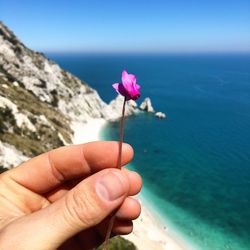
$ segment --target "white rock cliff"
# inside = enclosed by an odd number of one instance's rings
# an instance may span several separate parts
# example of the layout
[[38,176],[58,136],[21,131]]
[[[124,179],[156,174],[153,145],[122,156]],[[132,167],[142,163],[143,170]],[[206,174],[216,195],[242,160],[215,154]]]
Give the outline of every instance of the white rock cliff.
[[[117,120],[121,114],[122,97],[118,97],[108,105],[99,97],[98,93],[84,82],[63,69],[40,53],[32,51],[19,41],[17,37],[0,21],[0,140],[1,144],[0,151],[0,167],[13,167],[20,161],[54,148],[71,143],[74,136],[74,128],[78,125],[85,123],[94,118],[102,118],[109,121]],[[126,115],[131,115],[139,112],[135,102],[130,101],[127,106]],[[12,157],[7,162],[4,157],[9,151],[16,152],[17,157]]]

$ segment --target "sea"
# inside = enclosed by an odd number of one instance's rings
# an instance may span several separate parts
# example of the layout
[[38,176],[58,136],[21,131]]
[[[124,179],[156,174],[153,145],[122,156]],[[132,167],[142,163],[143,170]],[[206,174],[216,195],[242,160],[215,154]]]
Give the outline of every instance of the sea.
[[[141,113],[135,116],[126,118],[124,136],[124,140],[133,146],[135,153],[135,157],[129,167],[139,172],[143,179],[143,185],[142,196],[163,224],[170,225],[172,234],[184,241],[192,244],[192,249],[213,250],[250,250],[250,54],[110,54],[64,53],[47,53],[48,57],[95,88],[105,102],[109,102],[117,96],[111,85],[115,82],[121,82],[121,73],[123,69],[137,76],[137,83],[141,85],[141,97],[138,104],[146,97],[150,97],[155,110],[165,112],[167,119],[160,120],[150,113]],[[108,140],[119,140],[119,122],[114,122],[107,125],[102,132],[102,138]]]

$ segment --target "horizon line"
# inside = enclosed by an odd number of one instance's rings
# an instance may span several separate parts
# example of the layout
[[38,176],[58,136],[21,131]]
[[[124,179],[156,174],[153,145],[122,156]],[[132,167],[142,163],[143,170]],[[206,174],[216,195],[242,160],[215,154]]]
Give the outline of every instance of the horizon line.
[[44,53],[44,54],[49,53],[47,54],[53,53],[58,54],[62,53],[67,54],[77,54],[75,53],[84,54],[139,54],[156,54],[154,55],[161,54],[211,54],[250,54],[250,50],[178,50],[174,51],[172,50],[166,51],[168,50],[158,51],[151,51],[147,50],[143,51],[139,51],[127,50],[128,51],[120,50],[121,51],[115,50],[116,51],[110,50],[74,50],[48,49],[42,50],[38,49],[34,49],[34,51]]

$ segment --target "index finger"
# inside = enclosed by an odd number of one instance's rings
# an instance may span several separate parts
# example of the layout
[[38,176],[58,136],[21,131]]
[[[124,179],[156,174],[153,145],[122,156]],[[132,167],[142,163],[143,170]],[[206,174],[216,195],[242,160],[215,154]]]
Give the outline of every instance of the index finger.
[[[28,161],[23,163],[19,166],[6,172],[5,175],[21,185],[37,193],[45,193],[50,191],[57,187],[66,181],[78,178],[82,178],[106,168],[115,168],[117,165],[118,152],[119,148],[118,142],[92,142],[87,144],[74,145],[62,147],[40,155]],[[122,165],[127,164],[133,157],[133,150],[131,146],[124,143],[122,149]]]

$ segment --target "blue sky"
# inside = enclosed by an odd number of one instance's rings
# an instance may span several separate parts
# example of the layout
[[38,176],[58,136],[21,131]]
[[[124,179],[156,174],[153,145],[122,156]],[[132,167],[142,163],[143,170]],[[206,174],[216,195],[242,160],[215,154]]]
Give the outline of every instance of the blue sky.
[[74,0],[70,1],[64,0],[59,1],[55,0],[32,1],[28,0],[0,0],[0,19],[15,32],[20,39],[30,48],[41,51],[55,51],[122,52],[203,52],[250,51],[250,0],[245,0],[132,0],[121,1],[107,0]]

